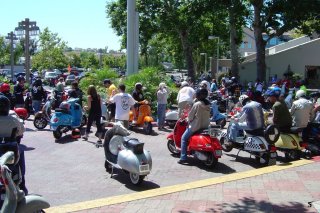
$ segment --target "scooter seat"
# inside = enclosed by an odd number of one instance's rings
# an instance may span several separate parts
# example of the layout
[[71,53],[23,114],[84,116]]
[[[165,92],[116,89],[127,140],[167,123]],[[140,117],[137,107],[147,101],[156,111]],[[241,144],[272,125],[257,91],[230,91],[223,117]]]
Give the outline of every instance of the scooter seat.
[[303,130],[303,128],[293,127],[290,128],[290,133],[295,134],[301,133]]
[[264,129],[256,129],[254,130],[245,130],[246,133],[250,135],[259,136],[264,136]]
[[56,107],[55,112],[60,112],[66,114],[70,114],[70,111],[69,111],[65,109],[57,108]]
[[131,138],[125,137],[124,139],[124,143],[123,143],[125,147],[131,150],[136,154],[142,154],[143,152],[144,143],[140,142],[139,140],[135,138]]
[[209,134],[209,132],[207,128],[203,128],[205,129],[201,129],[195,132],[194,135],[197,134]]

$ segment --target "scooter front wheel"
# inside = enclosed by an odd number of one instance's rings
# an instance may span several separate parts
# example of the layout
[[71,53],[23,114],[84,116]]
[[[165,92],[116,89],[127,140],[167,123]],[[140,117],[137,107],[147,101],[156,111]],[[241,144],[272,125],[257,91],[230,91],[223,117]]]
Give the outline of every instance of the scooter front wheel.
[[140,175],[136,173],[129,173],[130,178],[131,182],[135,185],[137,185],[141,184],[145,177],[145,175]]
[[34,122],[34,126],[38,129],[44,129],[47,125],[48,122],[47,121],[44,117],[37,117],[36,119],[35,117],[33,124]]
[[144,131],[146,135],[150,135],[152,132],[152,123],[150,122],[145,122],[143,126]]
[[62,137],[62,133],[59,126],[58,128],[57,128],[57,129],[53,131],[53,135],[55,139],[60,139]]
[[227,138],[225,137],[221,137],[220,139],[220,143],[222,147],[223,151],[228,152],[232,151],[233,147],[231,146],[233,145],[227,142]]
[[174,155],[179,155],[179,152],[176,148],[173,140],[168,140],[167,145],[168,150]]

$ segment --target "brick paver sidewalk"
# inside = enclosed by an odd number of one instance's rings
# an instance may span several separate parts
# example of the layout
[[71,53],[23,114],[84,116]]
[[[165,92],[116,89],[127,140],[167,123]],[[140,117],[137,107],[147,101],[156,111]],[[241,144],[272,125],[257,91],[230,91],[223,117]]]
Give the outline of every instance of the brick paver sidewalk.
[[195,212],[247,212],[317,212],[316,205],[309,202],[315,202],[320,200],[320,162],[318,162],[276,172],[230,182],[199,188],[184,191],[165,195],[118,204],[80,211],[78,213],[91,212],[125,213],[134,212],[161,212],[165,213],[170,212],[184,213]]

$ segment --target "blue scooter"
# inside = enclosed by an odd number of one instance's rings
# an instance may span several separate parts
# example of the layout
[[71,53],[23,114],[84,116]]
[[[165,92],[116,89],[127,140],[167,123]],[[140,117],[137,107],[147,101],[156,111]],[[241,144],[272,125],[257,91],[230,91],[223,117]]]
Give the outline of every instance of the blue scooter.
[[62,134],[68,132],[70,129],[72,132],[72,137],[75,138],[81,138],[80,131],[77,129],[80,128],[86,124],[86,118],[84,114],[82,113],[82,109],[80,105],[78,103],[78,98],[72,98],[63,103],[64,104],[69,104],[69,110],[63,108],[61,109],[59,108],[55,109],[55,113],[52,116],[50,120],[50,129],[53,130],[53,135],[55,139],[60,139],[62,136]]
[[220,113],[220,110],[219,112],[218,107],[217,100],[215,100],[211,102],[211,117],[210,121],[213,122],[214,122],[222,128],[224,128],[224,125],[225,127],[227,121],[226,120],[227,116],[224,114]]

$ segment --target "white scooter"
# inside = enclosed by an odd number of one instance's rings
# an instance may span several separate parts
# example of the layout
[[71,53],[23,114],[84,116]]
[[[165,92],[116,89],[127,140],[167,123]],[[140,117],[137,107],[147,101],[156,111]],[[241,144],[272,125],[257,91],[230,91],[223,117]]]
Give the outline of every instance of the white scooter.
[[143,180],[150,172],[152,168],[152,161],[150,153],[144,149],[144,144],[137,139],[126,137],[131,133],[120,123],[118,122],[113,125],[113,127],[106,132],[103,144],[106,158],[105,165],[106,171],[111,173],[112,178],[114,168],[120,169],[129,174],[131,182],[135,185],[140,184]]
[[2,200],[1,212],[7,212],[26,213],[41,212],[45,209],[50,207],[50,205],[44,198],[37,195],[29,195],[25,196],[24,192],[19,189],[18,185],[13,180],[12,176],[11,171],[8,167],[10,165],[16,164],[19,158],[18,151],[14,152],[12,151],[8,151],[0,157],[1,176],[2,192],[5,192],[5,194],[1,194],[1,202]]
[[178,111],[178,107],[173,107],[172,105],[171,109],[166,112],[165,117],[165,122],[170,128],[174,128],[176,123],[179,119]]
[[[279,138],[280,134],[279,130],[273,125],[269,125],[265,130],[261,129],[252,131],[240,131],[241,134],[237,138],[235,142],[228,142],[227,133],[222,134],[220,140],[221,146],[222,144],[222,149],[226,152],[230,152],[234,148],[238,149],[237,158],[240,152],[241,151],[245,151],[255,156],[257,161],[263,165],[276,165],[276,159],[277,155],[276,148],[274,144]],[[231,122],[236,122],[232,120],[228,127],[228,134],[231,126]]]

